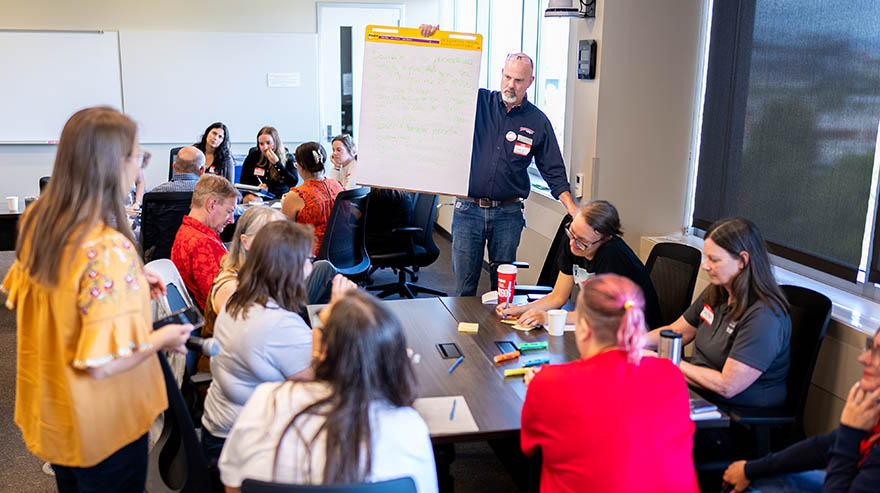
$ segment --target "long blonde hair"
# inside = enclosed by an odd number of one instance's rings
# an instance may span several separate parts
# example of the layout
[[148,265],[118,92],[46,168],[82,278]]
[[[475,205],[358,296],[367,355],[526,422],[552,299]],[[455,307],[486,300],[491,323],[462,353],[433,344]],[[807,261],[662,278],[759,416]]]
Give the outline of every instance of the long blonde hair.
[[235,232],[228,251],[223,257],[220,264],[222,270],[226,270],[238,272],[244,266],[246,255],[242,242],[241,237],[243,235],[253,238],[262,227],[268,223],[277,220],[286,220],[286,216],[279,210],[264,206],[252,206],[241,215],[236,224]]
[[[117,230],[134,244],[135,240],[126,219],[123,202],[133,183],[124,184],[125,171],[122,160],[133,158],[138,126],[129,118],[110,107],[95,107],[78,111],[68,121],[63,128],[57,151],[53,171],[47,187],[38,201],[28,208],[21,222],[16,247],[16,255],[37,282],[50,286],[58,284],[60,266],[68,264],[61,256],[68,246],[72,247],[69,251],[71,257],[91,229],[101,222]],[[30,245],[25,252],[24,245]]]

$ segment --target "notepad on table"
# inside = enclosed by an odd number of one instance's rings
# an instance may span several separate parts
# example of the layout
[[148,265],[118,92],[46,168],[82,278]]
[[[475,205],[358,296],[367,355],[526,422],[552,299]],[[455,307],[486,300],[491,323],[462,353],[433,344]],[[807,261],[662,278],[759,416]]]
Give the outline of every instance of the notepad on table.
[[[418,398],[414,401],[413,406],[426,422],[431,436],[475,432],[479,430],[468,406],[466,399],[461,395],[455,396],[433,397]],[[456,409],[452,412],[454,401]]]

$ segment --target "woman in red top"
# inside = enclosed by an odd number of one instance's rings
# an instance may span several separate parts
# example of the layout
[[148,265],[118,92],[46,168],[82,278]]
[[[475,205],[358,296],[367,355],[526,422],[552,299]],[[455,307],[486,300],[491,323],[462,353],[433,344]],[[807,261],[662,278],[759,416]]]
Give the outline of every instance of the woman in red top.
[[317,255],[320,249],[327,223],[337,195],[345,189],[338,180],[324,177],[326,157],[326,152],[321,145],[315,142],[307,142],[297,147],[295,154],[295,159],[299,166],[300,174],[304,181],[282,198],[282,212],[290,219],[303,224],[310,224],[314,226],[315,245],[313,254]]
[[542,455],[541,492],[586,491],[699,492],[692,457],[694,425],[689,416],[689,399],[685,381],[679,369],[668,360],[641,356],[645,335],[644,298],[639,287],[627,278],[612,273],[594,277],[585,283],[578,298],[575,337],[581,359],[565,364],[546,366],[538,372],[525,375],[528,389],[522,412],[521,448],[529,457],[540,449]]

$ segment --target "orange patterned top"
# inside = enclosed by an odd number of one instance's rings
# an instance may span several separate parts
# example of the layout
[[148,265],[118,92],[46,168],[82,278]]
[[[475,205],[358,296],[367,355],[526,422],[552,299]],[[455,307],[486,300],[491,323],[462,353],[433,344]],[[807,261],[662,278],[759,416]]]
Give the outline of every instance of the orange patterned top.
[[345,189],[337,179],[325,178],[321,180],[308,180],[294,189],[304,202],[303,208],[296,213],[296,221],[303,224],[310,224],[314,226],[315,244],[313,255],[317,255],[320,249],[328,220],[337,195]]
[[152,328],[149,289],[136,248],[120,232],[101,224],[89,232],[77,250],[65,249],[56,286],[45,286],[34,281],[19,260],[13,264],[1,287],[7,294],[7,308],[16,309],[18,347],[15,418],[29,450],[42,460],[69,467],[92,467],[146,433],[155,419],[167,406],[164,378],[157,358],[152,356],[130,370],[97,381],[86,370],[138,351],[150,349],[149,335]]

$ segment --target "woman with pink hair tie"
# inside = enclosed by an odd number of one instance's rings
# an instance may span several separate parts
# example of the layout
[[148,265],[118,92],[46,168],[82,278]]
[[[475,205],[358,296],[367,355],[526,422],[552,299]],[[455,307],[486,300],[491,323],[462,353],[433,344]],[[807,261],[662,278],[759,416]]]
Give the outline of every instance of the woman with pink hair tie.
[[575,337],[581,359],[566,364],[552,365],[526,375],[527,393],[522,412],[521,448],[529,456],[542,452],[541,491],[657,491],[698,492],[692,457],[694,425],[689,416],[688,388],[680,371],[670,360],[641,356],[645,340],[644,299],[641,289],[629,279],[615,274],[603,274],[586,281],[578,297]]

